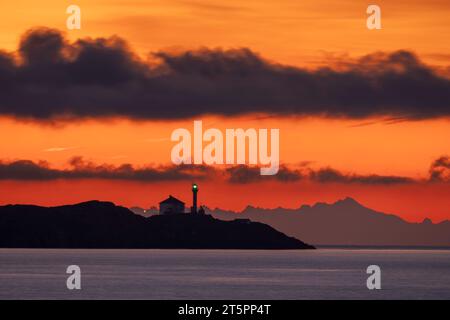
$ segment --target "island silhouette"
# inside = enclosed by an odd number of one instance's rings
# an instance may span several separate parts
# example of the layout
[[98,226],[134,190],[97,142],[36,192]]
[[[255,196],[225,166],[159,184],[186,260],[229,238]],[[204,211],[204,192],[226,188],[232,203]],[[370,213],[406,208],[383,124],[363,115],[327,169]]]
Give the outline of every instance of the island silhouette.
[[8,205],[0,207],[0,247],[5,248],[121,248],[200,249],[314,249],[313,246],[279,232],[269,225],[247,219],[220,220],[204,212],[203,208],[197,209],[197,197],[198,186],[193,184],[193,205],[190,211],[185,212],[183,202],[171,196],[160,204],[160,214],[145,217],[136,214],[124,207],[118,206],[110,202],[90,201],[77,204],[52,207],[45,207],[30,205]]

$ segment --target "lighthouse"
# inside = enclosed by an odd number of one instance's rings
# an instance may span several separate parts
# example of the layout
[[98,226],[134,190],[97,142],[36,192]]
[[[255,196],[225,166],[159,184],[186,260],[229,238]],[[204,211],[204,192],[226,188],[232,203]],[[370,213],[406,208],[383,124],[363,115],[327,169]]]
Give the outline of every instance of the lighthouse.
[[194,183],[192,184],[193,200],[192,213],[195,214],[197,213],[197,199],[198,185]]

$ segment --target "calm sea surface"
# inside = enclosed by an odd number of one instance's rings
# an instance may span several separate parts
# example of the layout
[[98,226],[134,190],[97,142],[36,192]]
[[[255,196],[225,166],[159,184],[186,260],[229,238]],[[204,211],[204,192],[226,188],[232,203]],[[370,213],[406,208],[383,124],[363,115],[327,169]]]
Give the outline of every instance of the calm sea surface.
[[[329,249],[288,251],[224,250],[106,250],[0,249],[0,299],[341,299],[450,299],[450,250],[352,250]],[[374,264],[380,266],[382,273],[381,290],[368,290],[366,286],[366,267]],[[78,265],[81,269],[81,290],[68,290],[66,286],[66,268],[70,265]]]

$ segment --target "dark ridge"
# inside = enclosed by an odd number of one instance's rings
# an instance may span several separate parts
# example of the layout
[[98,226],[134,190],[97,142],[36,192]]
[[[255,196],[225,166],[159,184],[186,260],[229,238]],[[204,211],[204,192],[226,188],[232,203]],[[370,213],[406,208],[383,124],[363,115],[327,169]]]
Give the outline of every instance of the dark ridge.
[[241,249],[312,249],[315,248],[295,238],[286,235],[265,224],[244,219],[236,219],[232,221],[223,221],[208,215],[179,214],[171,215],[154,215],[147,218],[135,214],[128,209],[109,202],[90,201],[78,204],[55,207],[43,207],[28,205],[9,205],[0,207],[0,247],[7,248],[142,248]]

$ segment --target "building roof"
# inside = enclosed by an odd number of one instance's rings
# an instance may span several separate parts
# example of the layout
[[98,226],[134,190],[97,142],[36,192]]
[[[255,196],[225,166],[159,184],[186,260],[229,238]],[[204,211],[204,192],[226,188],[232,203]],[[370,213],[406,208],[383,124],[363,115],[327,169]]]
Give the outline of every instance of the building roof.
[[185,203],[180,200],[176,198],[171,195],[168,195],[170,196],[166,199],[160,202],[160,204],[180,204],[184,205]]

